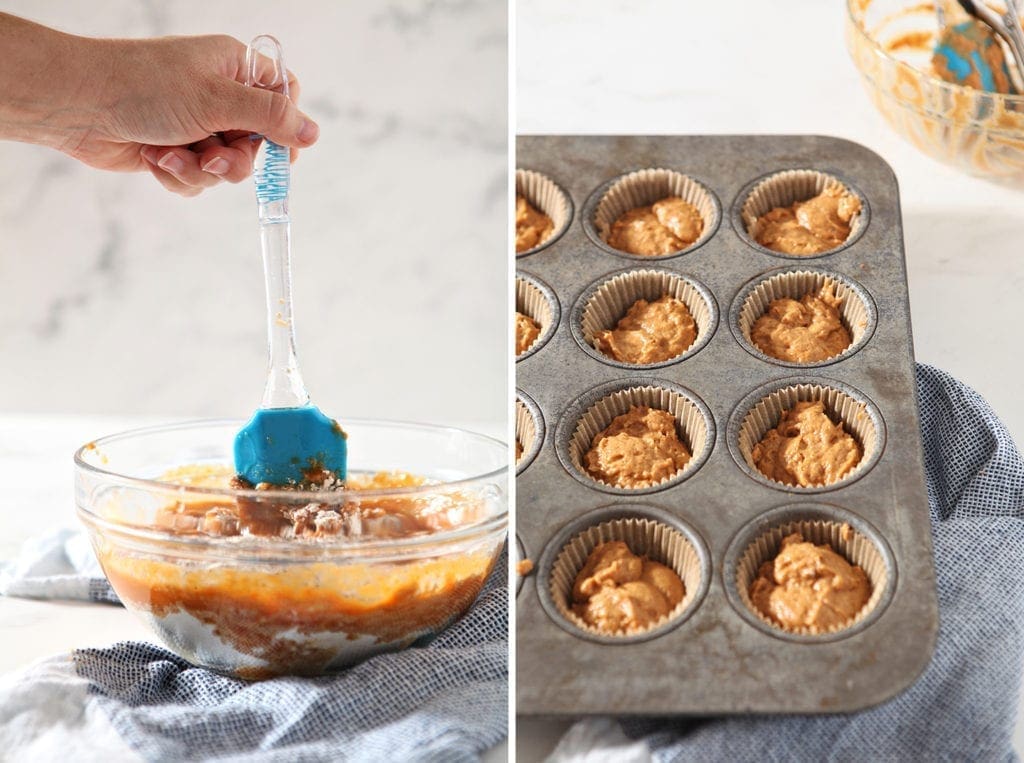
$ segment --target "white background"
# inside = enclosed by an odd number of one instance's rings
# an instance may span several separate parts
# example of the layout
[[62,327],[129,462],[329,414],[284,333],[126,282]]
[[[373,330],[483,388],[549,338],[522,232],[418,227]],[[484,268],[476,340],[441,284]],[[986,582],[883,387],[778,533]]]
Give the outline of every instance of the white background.
[[[901,190],[915,346],[918,360],[944,368],[977,389],[987,398],[1019,441],[1024,435],[1024,399],[1019,388],[1023,366],[1019,335],[1020,291],[1024,281],[1024,194],[964,176],[922,155],[890,130],[865,95],[844,43],[845,3],[840,0],[777,0],[770,2],[670,2],[666,0],[518,0],[516,7],[516,128],[519,133],[657,134],[662,133],[818,133],[856,140],[881,154],[895,169]],[[521,760],[533,760],[550,748],[564,724],[520,723],[519,750]],[[1024,751],[1024,732],[1018,723],[1017,751]]]
[[[506,419],[506,275],[507,11],[505,2],[248,2],[109,0],[81,3],[16,0],[0,4],[0,9],[83,35],[134,37],[225,32],[246,42],[258,33],[272,33],[281,40],[286,62],[302,83],[302,108],[320,123],[321,139],[294,166],[291,200],[295,310],[300,362],[313,400],[332,415],[501,426]],[[171,195],[146,174],[122,175],[98,172],[46,148],[0,143],[0,353],[0,412],[123,414],[157,414],[167,418],[247,415],[261,400],[266,361],[263,281],[251,182],[218,187],[190,200]]]

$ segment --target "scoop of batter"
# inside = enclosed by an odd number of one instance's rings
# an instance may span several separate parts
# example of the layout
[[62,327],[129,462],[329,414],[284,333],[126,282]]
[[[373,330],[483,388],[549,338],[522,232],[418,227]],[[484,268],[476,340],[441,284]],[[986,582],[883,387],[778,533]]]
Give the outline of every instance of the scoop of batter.
[[541,328],[539,324],[530,317],[517,311],[516,314],[516,354],[517,356],[525,352],[532,346],[539,336],[541,332]]
[[643,629],[653,626],[672,611],[685,596],[685,587],[677,574],[667,566],[633,554],[623,541],[610,541],[599,545],[591,552],[584,566],[575,579],[572,594],[574,613],[589,625],[604,632],[613,633]]
[[586,472],[596,479],[609,485],[625,488],[639,488],[658,483],[676,474],[691,460],[691,454],[679,439],[673,415],[667,411],[641,406],[632,406],[628,412],[614,418],[609,426],[594,436],[590,449],[585,455],[584,461]]
[[641,298],[631,306],[624,317],[618,321],[615,329],[595,332],[594,339],[595,347],[606,356],[622,362],[641,364],[656,363],[676,357],[692,345],[696,338],[696,325],[690,312],[685,303],[667,294],[651,303]]
[[516,195],[516,253],[523,252],[538,246],[546,240],[554,231],[554,225],[551,218],[531,205],[523,195]]
[[807,628],[826,630],[846,625],[861,611],[871,595],[871,585],[863,569],[853,565],[827,545],[818,545],[805,541],[801,534],[795,533],[784,538],[779,552],[774,560],[765,562],[750,587],[749,593],[751,601],[757,610],[782,627],[789,630]]
[[835,294],[835,285],[827,282],[816,294],[806,294],[799,301],[789,298],[780,298],[770,302],[767,312],[756,320],[751,331],[751,338],[755,346],[769,356],[792,362],[813,362],[827,359],[842,353],[852,342],[850,334],[843,324],[839,312],[842,302]]
[[755,240],[761,245],[778,252],[801,255],[817,254],[841,246],[849,236],[853,219],[861,210],[861,200],[841,186],[832,185],[813,198],[795,203],[789,207],[775,207],[755,221]]
[[607,240],[609,245],[619,250],[638,255],[653,256],[669,254],[687,248],[699,238],[703,230],[703,219],[695,206],[678,197],[667,197],[649,206],[638,207],[628,210],[612,224]]
[[831,484],[845,476],[860,462],[862,455],[861,447],[849,433],[845,432],[842,423],[834,423],[825,412],[823,403],[819,401],[805,401],[784,412],[777,427],[768,431],[760,442],[753,447],[752,456],[756,468],[769,478],[788,485],[805,487]]

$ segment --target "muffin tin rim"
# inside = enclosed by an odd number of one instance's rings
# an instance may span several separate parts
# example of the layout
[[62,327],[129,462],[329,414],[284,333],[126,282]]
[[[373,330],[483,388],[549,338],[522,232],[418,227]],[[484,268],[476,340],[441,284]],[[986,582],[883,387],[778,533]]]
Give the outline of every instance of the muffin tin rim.
[[[669,167],[642,166],[627,170],[600,184],[585,200],[580,215],[580,221],[587,237],[591,242],[605,253],[633,261],[648,262],[658,262],[688,255],[703,247],[713,239],[720,229],[724,213],[721,201],[710,185],[701,178],[687,172]],[[666,170],[683,175],[701,187],[711,200],[714,211],[712,223],[705,222],[705,229],[697,240],[685,249],[663,255],[638,255],[614,248],[602,239],[593,219],[600,202],[611,187],[629,175],[645,170]]]
[[[885,421],[879,408],[869,396],[851,385],[828,377],[806,376],[795,376],[770,380],[754,389],[738,402],[729,417],[726,432],[726,438],[729,452],[737,466],[750,478],[761,485],[797,496],[814,495],[830,492],[847,487],[860,480],[872,470],[880,460],[886,446],[887,436]],[[739,449],[739,433],[746,416],[761,400],[774,392],[801,385],[831,387],[865,404],[866,411],[876,428],[877,445],[870,457],[864,456],[850,474],[830,484],[804,487],[787,485],[773,480],[748,465]]]
[[[626,645],[648,641],[663,636],[686,622],[699,609],[710,589],[711,580],[714,575],[713,560],[703,537],[685,520],[657,506],[640,501],[624,503],[605,504],[569,519],[545,544],[536,567],[536,589],[543,610],[553,622],[571,635],[597,644]],[[604,635],[589,633],[562,616],[550,593],[551,571],[558,556],[564,548],[575,536],[589,528],[611,520],[626,518],[648,519],[668,526],[680,532],[691,545],[700,563],[701,583],[690,604],[676,617],[657,627],[631,635]]]
[[[543,177],[552,183],[564,197],[568,207],[566,221],[546,239],[536,246],[522,252],[515,252],[516,258],[526,257],[538,253],[553,244],[565,234],[572,225],[576,213],[575,203],[570,193],[559,183],[546,173],[524,167],[516,166],[513,178],[519,170],[533,172]],[[533,201],[527,200],[532,205]]]
[[[575,301],[569,313],[570,330],[575,341],[586,354],[604,364],[629,371],[647,371],[674,365],[692,357],[709,344],[719,327],[721,311],[713,292],[701,281],[694,276],[662,267],[627,267],[606,273],[589,284]],[[585,340],[582,330],[582,318],[588,302],[607,282],[621,275],[636,272],[641,270],[652,271],[680,278],[692,285],[705,301],[709,308],[710,316],[708,331],[697,337],[691,346],[675,357],[652,364],[637,364],[614,360],[600,352]]]
[[[731,607],[745,622],[764,634],[783,641],[804,644],[823,644],[842,640],[858,635],[876,623],[895,597],[899,574],[895,557],[884,535],[867,520],[858,514],[842,506],[814,500],[788,502],[766,510],[744,523],[729,540],[722,562],[721,577],[727,599]],[[736,571],[741,557],[755,540],[769,530],[791,522],[816,519],[849,524],[856,531],[870,540],[883,560],[887,571],[886,587],[874,609],[853,625],[832,632],[817,634],[803,634],[790,632],[778,626],[772,626],[759,619],[743,602],[740,597],[736,579]]]
[[[533,274],[517,269],[515,274],[516,280],[522,279],[539,290],[547,300],[552,310],[551,324],[548,330],[542,333],[528,349],[521,354],[514,357],[517,363],[533,355],[548,343],[557,330],[561,320],[561,306],[556,292],[545,282]],[[515,309],[519,305],[514,305]]]
[[[717,428],[714,415],[710,408],[695,392],[680,384],[665,379],[650,377],[627,376],[608,381],[586,389],[563,412],[555,429],[555,452],[562,467],[569,475],[588,488],[612,495],[623,497],[633,497],[658,493],[678,485],[694,476],[709,459],[717,439]],[[707,429],[704,447],[700,453],[691,453],[691,460],[673,476],[660,483],[641,488],[621,488],[599,482],[576,469],[569,453],[569,443],[582,416],[593,406],[615,392],[635,387],[663,389],[681,395],[695,405],[705,422]]]
[[526,393],[521,389],[516,387],[516,402],[522,402],[533,418],[536,431],[534,441],[529,450],[524,452],[516,466],[516,477],[526,469],[535,459],[541,450],[546,436],[546,426],[542,411],[537,403]]
[[[731,303],[729,313],[729,327],[736,341],[749,353],[760,360],[786,368],[798,369],[813,369],[835,364],[844,361],[864,349],[874,335],[879,319],[877,306],[871,293],[855,279],[839,271],[820,267],[803,267],[796,265],[786,265],[759,273],[742,285]],[[853,343],[842,352],[825,360],[802,363],[780,359],[768,355],[759,349],[745,337],[739,325],[739,317],[745,303],[755,289],[762,283],[779,275],[801,272],[820,274],[840,283],[856,292],[865,304],[868,315],[868,324],[861,339]]]
[[[818,259],[842,253],[858,242],[863,236],[871,222],[871,209],[869,200],[859,187],[848,180],[847,176],[843,173],[832,170],[820,169],[813,166],[795,166],[781,167],[763,174],[744,185],[738,193],[731,206],[729,216],[734,231],[744,243],[759,252],[774,257],[789,260],[806,261]],[[756,242],[749,234],[742,218],[742,208],[750,195],[759,184],[777,175],[791,171],[811,171],[830,176],[841,183],[849,191],[857,195],[862,205],[860,215],[862,219],[859,229],[851,234],[840,246],[816,254],[802,255],[775,251]]]

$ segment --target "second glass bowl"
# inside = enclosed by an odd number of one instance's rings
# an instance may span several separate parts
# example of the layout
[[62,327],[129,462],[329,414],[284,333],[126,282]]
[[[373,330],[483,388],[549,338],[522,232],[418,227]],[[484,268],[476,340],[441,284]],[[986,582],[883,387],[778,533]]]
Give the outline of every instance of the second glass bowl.
[[847,45],[871,99],[882,115],[897,132],[927,154],[968,173],[1018,188],[1024,188],[1024,95],[1007,95],[987,92],[947,82],[931,72],[930,53],[938,28],[934,6],[914,0],[847,0]]

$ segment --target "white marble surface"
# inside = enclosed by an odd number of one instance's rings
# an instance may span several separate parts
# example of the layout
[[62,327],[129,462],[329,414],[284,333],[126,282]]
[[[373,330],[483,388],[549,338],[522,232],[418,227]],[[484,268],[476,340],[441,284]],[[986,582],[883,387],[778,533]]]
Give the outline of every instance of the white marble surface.
[[[982,392],[1019,440],[1024,439],[1024,402],[1019,389],[1024,365],[1013,330],[1020,310],[1017,293],[1024,282],[1024,194],[961,175],[922,155],[890,130],[865,96],[843,41],[845,2],[812,0],[734,3],[675,3],[664,0],[593,0],[584,8],[571,0],[518,0],[516,7],[516,130],[521,133],[657,134],[662,133],[822,133],[853,139],[879,152],[895,169],[901,189],[917,359],[946,369]],[[566,725],[520,721],[518,759],[529,762],[546,755]],[[1017,750],[1024,753],[1024,714],[1015,734]]]
[[[506,281],[507,5],[494,0],[287,3],[117,0],[77,3],[48,0],[8,0],[2,9],[76,33],[103,36],[227,33],[245,41],[262,32],[280,37],[288,66],[301,78],[303,108],[321,124],[321,139],[294,167],[292,196],[294,284],[299,355],[313,399],[334,415],[444,422],[456,420],[506,421]],[[176,417],[244,415],[260,401],[265,370],[264,298],[252,186],[222,186],[191,200],[165,193],[149,176],[99,173],[50,150],[0,143],[0,214],[1,350],[6,373],[0,375],[0,411],[49,413],[168,414]]]

